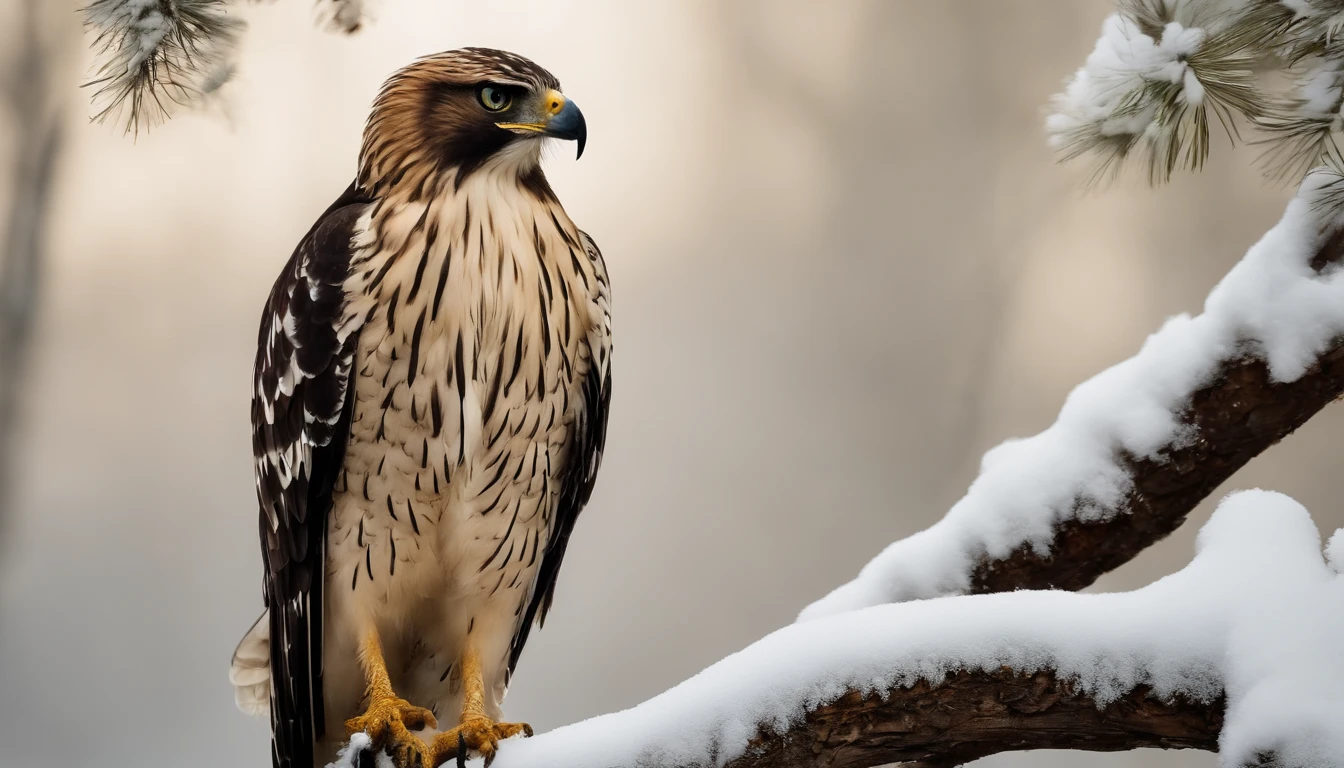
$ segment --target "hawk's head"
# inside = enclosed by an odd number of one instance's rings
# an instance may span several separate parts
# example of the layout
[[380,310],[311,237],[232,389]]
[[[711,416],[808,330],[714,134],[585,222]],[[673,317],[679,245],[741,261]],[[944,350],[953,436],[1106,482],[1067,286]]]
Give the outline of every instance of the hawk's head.
[[485,171],[525,175],[536,171],[543,137],[577,140],[580,156],[586,140],[586,125],[580,109],[560,92],[558,79],[532,61],[511,53],[486,48],[465,48],[424,57],[393,75],[379,93],[366,128],[360,163],[360,185],[368,190],[401,188],[414,197],[424,196],[430,183],[451,172],[457,186],[474,173]]

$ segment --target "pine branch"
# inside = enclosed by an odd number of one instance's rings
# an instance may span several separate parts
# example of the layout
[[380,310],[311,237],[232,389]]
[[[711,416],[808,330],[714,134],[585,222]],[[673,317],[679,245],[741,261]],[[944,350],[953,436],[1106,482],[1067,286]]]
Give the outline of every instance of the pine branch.
[[244,25],[230,15],[225,0],[95,0],[83,10],[86,26],[95,32],[94,47],[102,61],[88,86],[94,87],[95,121],[124,121],[126,133],[133,133],[171,116],[173,108],[186,105],[218,89],[232,76],[234,52]]
[[[93,0],[83,11],[86,27],[94,33],[93,46],[99,58],[94,78],[85,85],[94,89],[95,121],[122,123],[126,132],[133,134],[171,117],[175,109],[195,105],[215,94],[234,77],[239,42],[246,27],[233,10],[234,0]],[[330,28],[345,33],[358,32],[366,19],[366,0],[319,0],[319,10]]]
[[[1242,140],[1240,125],[1250,126],[1256,134],[1251,142],[1263,148],[1261,162],[1270,177],[1297,181],[1312,168],[1324,164],[1344,168],[1338,140],[1344,126],[1344,0],[1121,0],[1116,12],[1108,18],[1093,53],[1059,97],[1047,125],[1063,162],[1089,157],[1095,162],[1092,181],[1113,177],[1128,158],[1141,157],[1151,184],[1166,182],[1177,169],[1200,170],[1210,154],[1213,118],[1233,143]],[[1287,90],[1268,87],[1264,74],[1273,69],[1290,76]]]

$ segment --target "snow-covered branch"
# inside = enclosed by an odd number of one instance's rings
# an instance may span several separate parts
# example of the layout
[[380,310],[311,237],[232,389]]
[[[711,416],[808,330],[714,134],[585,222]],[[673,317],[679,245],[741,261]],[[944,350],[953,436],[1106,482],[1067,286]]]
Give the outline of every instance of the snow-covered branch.
[[1285,496],[1256,490],[1228,498],[1199,535],[1196,558],[1184,570],[1136,592],[1117,594],[1033,592],[961,596],[868,608],[786,627],[635,708],[502,745],[496,768],[651,768],[827,766],[861,768],[908,760],[944,766],[1003,751],[1049,747],[1106,750],[1151,746],[1219,749],[1227,766],[1248,765],[1270,754],[1285,768],[1344,766],[1344,661],[1337,652],[1337,638],[1344,635],[1344,578],[1337,574],[1344,551],[1344,534],[1336,535],[1330,550],[1332,569],[1323,558],[1319,534],[1305,509]]
[[1341,177],[1321,171],[1309,177],[1283,218],[1211,292],[1202,315],[1175,317],[1148,339],[1138,354],[1085,382],[1072,391],[1053,426],[1036,436],[1007,442],[988,452],[968,493],[934,526],[886,548],[852,581],[803,611],[803,620],[878,604],[957,594],[1049,587],[1080,589],[1174,530],[1201,500],[1245,463],[1289,433],[1344,392],[1344,270],[1333,268],[1344,260],[1344,226],[1333,203]]

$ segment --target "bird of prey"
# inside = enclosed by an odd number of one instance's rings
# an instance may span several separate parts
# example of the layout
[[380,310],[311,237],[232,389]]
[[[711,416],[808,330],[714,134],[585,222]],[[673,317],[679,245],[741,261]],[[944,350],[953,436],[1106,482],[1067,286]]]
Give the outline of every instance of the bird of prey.
[[[581,156],[586,138],[585,118],[548,71],[520,56],[497,50],[470,48],[426,56],[390,77],[377,97],[365,130],[356,179],[305,235],[272,288],[261,319],[251,412],[267,609],[236,650],[231,671],[240,708],[271,714],[273,766],[301,768],[324,764],[349,733],[365,732],[401,765],[435,766],[470,752],[492,759],[500,740],[532,729],[501,721],[501,702],[533,624],[547,616],[570,534],[591,493],[603,450],[611,385],[610,290],[604,262],[595,242],[568,217],[539,166],[544,138],[575,140]],[[457,720],[440,732],[438,717]]]

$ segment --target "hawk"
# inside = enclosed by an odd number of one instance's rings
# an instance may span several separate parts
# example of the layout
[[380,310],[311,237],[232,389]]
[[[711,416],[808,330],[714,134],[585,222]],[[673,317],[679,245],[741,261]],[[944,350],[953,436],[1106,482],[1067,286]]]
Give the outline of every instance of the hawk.
[[[532,730],[526,724],[500,723],[502,701],[533,624],[545,619],[575,520],[589,498],[602,456],[611,388],[610,284],[597,244],[568,217],[539,166],[544,138],[575,140],[581,156],[586,138],[585,118],[549,72],[519,55],[470,47],[425,57],[393,75],[379,92],[365,130],[356,179],[305,235],[272,288],[261,319],[251,412],[267,610],[235,651],[231,672],[240,708],[270,713],[274,767],[307,768],[327,762],[348,733],[365,732],[400,764],[435,766],[471,751],[492,760],[499,740]],[[438,717],[452,714],[457,724],[438,732]]]

